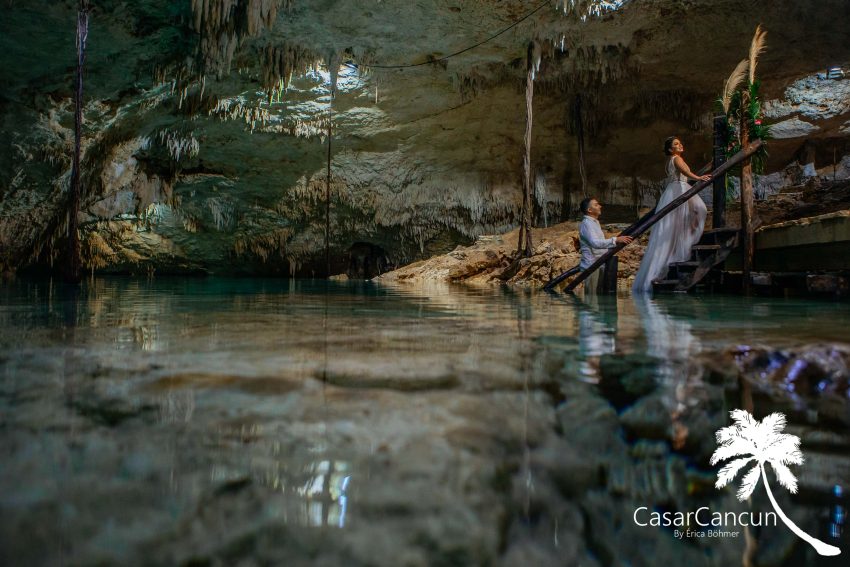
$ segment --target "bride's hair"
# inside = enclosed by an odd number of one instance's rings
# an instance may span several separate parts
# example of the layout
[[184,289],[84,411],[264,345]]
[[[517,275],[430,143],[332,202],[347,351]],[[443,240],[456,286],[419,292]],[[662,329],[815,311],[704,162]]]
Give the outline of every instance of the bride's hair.
[[676,136],[671,136],[664,141],[664,153],[669,156],[672,155],[672,146],[674,141],[679,138]]

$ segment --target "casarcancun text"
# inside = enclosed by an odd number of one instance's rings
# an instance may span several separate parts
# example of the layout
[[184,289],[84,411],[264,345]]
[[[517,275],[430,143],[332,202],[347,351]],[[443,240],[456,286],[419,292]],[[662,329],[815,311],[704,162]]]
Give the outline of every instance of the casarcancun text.
[[777,516],[775,512],[720,512],[712,511],[707,507],[701,507],[694,511],[680,512],[663,511],[665,512],[651,511],[646,506],[636,508],[633,515],[634,523],[640,526],[668,526],[680,527],[697,525],[705,527],[712,526],[777,526]]

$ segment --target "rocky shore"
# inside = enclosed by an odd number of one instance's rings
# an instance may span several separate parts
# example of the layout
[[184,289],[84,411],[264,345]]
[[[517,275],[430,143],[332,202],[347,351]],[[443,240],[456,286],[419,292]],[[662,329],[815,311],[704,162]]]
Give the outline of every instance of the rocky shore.
[[[502,235],[480,236],[472,246],[459,246],[450,253],[414,263],[382,275],[375,280],[384,283],[438,281],[476,285],[504,283],[533,287],[541,287],[554,277],[578,264],[580,260],[578,233],[579,222],[565,222],[551,227],[533,230],[534,253],[531,257],[522,259],[515,265],[512,258],[516,249],[518,229]],[[619,254],[619,284],[626,287],[636,274],[648,236],[644,237]],[[616,235],[629,225],[623,224],[602,224],[606,236]]]

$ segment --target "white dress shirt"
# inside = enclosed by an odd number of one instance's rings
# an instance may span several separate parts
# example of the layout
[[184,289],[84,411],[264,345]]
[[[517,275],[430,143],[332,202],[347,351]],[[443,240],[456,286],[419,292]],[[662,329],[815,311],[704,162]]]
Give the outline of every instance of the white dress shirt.
[[606,250],[616,246],[616,237],[606,238],[597,219],[586,214],[581,223],[579,232],[581,247],[581,257],[580,268],[584,270],[594,263],[598,258],[604,254]]

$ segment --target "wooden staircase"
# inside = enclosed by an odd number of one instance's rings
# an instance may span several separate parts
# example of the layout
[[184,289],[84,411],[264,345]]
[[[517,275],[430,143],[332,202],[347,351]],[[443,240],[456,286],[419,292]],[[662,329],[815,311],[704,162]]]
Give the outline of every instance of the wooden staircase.
[[[714,185],[714,202],[713,223],[718,226],[725,226],[724,214],[725,208],[725,175],[729,169],[749,159],[761,146],[763,142],[757,138],[729,159],[724,161],[725,144],[719,144],[720,139],[718,125],[723,123],[724,117],[715,117],[715,156],[710,181],[698,181],[689,189],[662,207],[653,209],[623,231],[620,235],[638,238],[665,216],[707,187],[710,183]],[[666,279],[654,283],[654,290],[686,291],[696,285],[719,264],[725,260],[738,243],[739,229],[718,228],[705,232],[699,243],[692,248],[692,257],[687,261],[670,266],[670,272]],[[611,260],[627,244],[619,243],[599,257],[583,271],[576,266],[551,279],[543,288],[547,291],[551,291],[568,277],[577,274],[564,288],[564,293],[570,293],[594,272]],[[702,169],[712,167],[711,163]]]
[[722,265],[731,252],[738,246],[740,230],[736,228],[726,228],[705,230],[698,244],[692,247],[691,257],[687,261],[670,264],[666,279],[653,281],[653,292],[685,292],[704,281],[714,270],[717,266]]

